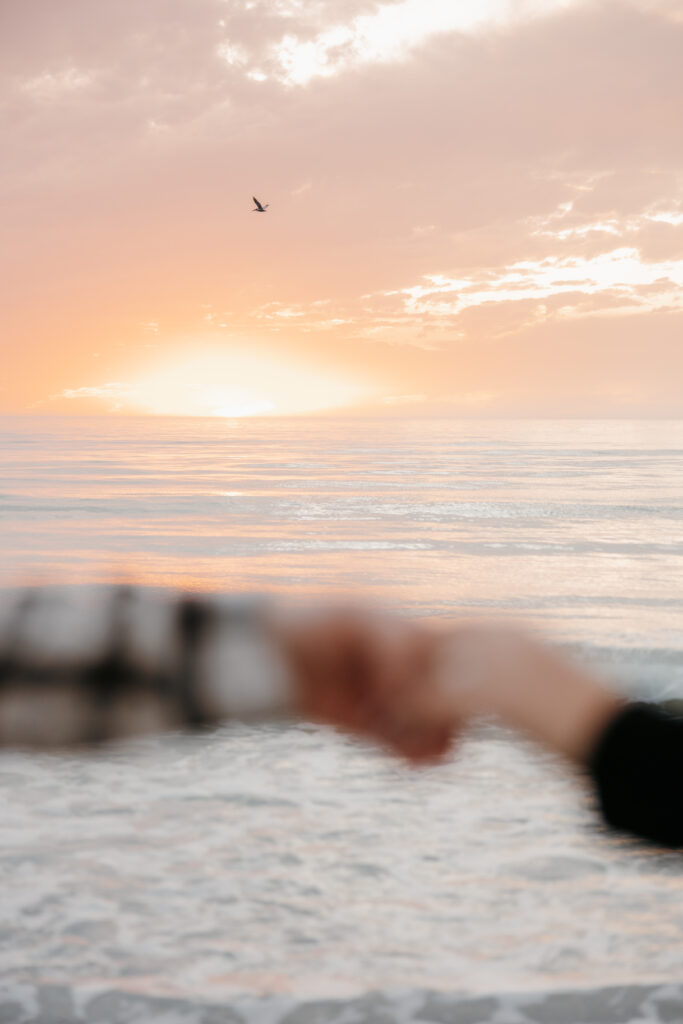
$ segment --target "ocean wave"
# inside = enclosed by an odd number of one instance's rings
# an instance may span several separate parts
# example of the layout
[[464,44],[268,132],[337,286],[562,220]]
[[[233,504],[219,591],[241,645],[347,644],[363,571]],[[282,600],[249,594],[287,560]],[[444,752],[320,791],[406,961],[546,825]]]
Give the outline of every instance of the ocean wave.
[[349,999],[321,999],[302,1002],[291,996],[256,997],[250,996],[232,997],[223,1002],[206,1002],[191,998],[170,998],[111,988],[100,991],[74,989],[67,985],[50,984],[33,986],[11,985],[0,988],[0,1019],[7,1024],[100,1024],[290,1024],[465,1024],[646,1024],[669,1023],[683,1020],[683,984],[620,986],[585,990],[463,996],[431,991],[371,992]]

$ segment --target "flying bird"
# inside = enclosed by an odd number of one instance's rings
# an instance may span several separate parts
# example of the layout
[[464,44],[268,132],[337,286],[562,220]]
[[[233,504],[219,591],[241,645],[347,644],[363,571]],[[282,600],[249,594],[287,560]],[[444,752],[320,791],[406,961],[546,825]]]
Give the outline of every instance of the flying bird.
[[263,204],[253,195],[253,200],[255,204],[255,208],[251,212],[266,212],[269,205],[268,203]]

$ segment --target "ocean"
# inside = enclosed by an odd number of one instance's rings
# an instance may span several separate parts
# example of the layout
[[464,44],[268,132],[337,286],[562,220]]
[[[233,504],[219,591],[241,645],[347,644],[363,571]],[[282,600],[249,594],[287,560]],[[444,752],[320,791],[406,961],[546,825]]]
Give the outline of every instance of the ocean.
[[[683,857],[607,833],[599,823],[586,782],[545,753],[491,725],[472,733],[445,765],[414,772],[378,752],[317,726],[226,725],[202,737],[160,736],[88,756],[5,753],[0,761],[1,822],[0,1021],[130,1021],[337,1024],[438,1021],[462,1024],[683,1021]],[[1,417],[0,422],[0,584],[120,580],[196,590],[253,591],[284,599],[370,598],[400,612],[441,622],[492,616],[525,622],[591,665],[627,695],[657,699],[683,697],[683,421],[478,421],[327,418],[221,419]]]

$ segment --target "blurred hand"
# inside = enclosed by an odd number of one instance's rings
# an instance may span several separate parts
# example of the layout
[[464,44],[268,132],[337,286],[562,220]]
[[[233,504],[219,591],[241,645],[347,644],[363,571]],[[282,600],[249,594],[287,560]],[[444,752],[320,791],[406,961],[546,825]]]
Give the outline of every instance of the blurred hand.
[[366,608],[339,607],[290,616],[276,621],[276,629],[293,668],[296,710],[306,717],[385,744],[395,752],[416,763],[438,760],[446,753],[457,730],[457,717],[434,685],[433,660],[439,641],[436,633],[413,622]]
[[599,681],[554,649],[521,629],[493,623],[467,624],[439,632],[409,621],[369,609],[342,607],[283,617],[274,625],[293,669],[296,710],[306,717],[382,743],[416,764],[441,759],[469,720],[489,715],[574,761],[585,762],[601,730],[622,704],[617,697]]

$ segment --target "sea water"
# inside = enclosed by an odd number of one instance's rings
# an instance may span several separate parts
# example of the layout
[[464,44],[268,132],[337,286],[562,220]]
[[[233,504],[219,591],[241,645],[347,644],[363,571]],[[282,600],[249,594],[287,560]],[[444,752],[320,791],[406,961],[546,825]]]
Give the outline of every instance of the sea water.
[[[1,802],[0,1020],[7,1021],[288,1021],[292,1024],[410,1021],[547,1022],[683,1021],[683,857],[607,833],[594,813],[588,785],[551,757],[491,726],[471,735],[445,765],[414,773],[378,752],[314,726],[227,725],[201,737],[163,736],[85,757],[5,753],[0,760]],[[0,420],[0,584],[113,579],[198,590],[257,591],[283,599],[360,598],[439,622],[490,616],[526,622],[592,665],[626,694],[657,699],[683,696],[683,421],[501,421],[305,419],[228,420],[7,417]]]

